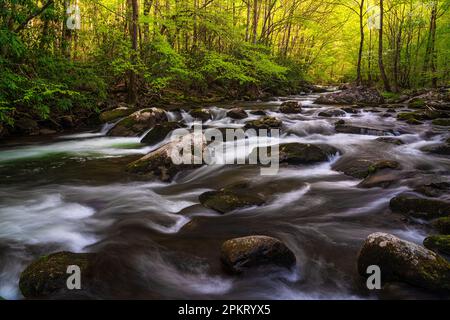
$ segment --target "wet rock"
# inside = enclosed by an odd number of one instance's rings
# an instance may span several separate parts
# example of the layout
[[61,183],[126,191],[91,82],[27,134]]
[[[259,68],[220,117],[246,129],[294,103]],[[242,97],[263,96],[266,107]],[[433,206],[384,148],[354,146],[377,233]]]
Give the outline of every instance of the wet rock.
[[158,123],[167,121],[167,117],[165,111],[161,109],[155,108],[150,108],[137,111],[128,116],[117,123],[108,133],[109,136],[138,136],[142,134],[146,131],[154,127]]
[[330,157],[335,155],[341,153],[340,150],[328,145],[319,145],[296,143],[289,143],[287,144],[283,144],[279,146],[279,157],[280,163],[299,164],[305,164],[328,161]]
[[436,119],[445,118],[444,119],[449,117],[449,114],[445,112],[441,111],[433,110],[424,110],[422,111],[408,112],[404,112],[400,113],[397,115],[397,119],[407,121],[419,121],[432,120]]
[[382,188],[387,188],[401,180],[402,176],[397,172],[390,169],[384,169],[380,170],[373,174],[369,174],[357,187],[364,188],[373,188],[377,187]]
[[277,239],[266,236],[255,235],[246,237],[232,239],[223,243],[221,250],[221,260],[226,268],[229,272],[237,274],[257,268],[262,267],[274,266],[286,268],[290,268],[296,263],[296,259],[293,253],[284,243]]
[[372,265],[378,265],[382,272],[383,281],[398,281],[403,282],[426,289],[440,291],[450,291],[450,264],[444,259],[433,252],[423,247],[407,241],[398,238],[390,234],[382,233],[375,233],[368,236],[363,245],[358,256],[358,271],[361,276],[367,277],[367,268]]
[[390,203],[390,207],[392,211],[412,216],[412,217],[425,219],[431,219],[441,217],[445,217],[450,215],[450,203],[442,200],[433,199],[429,199],[406,194],[401,194],[391,199]]
[[276,129],[281,128],[282,124],[282,121],[277,118],[268,116],[263,117],[263,118],[246,122],[245,125],[245,129],[257,129],[255,130],[264,129]]
[[424,99],[420,98],[414,98],[410,100],[408,104],[409,107],[415,109],[420,109],[426,107],[426,101]]
[[125,106],[121,106],[112,110],[105,111],[100,114],[99,118],[102,123],[113,122],[111,121],[116,120],[120,118],[128,116],[134,112],[135,110],[131,108]]
[[345,116],[346,112],[340,109],[328,109],[330,110],[323,111],[318,114],[318,116],[325,117],[329,117],[327,118],[334,117],[338,117]]
[[337,123],[336,122],[335,127],[336,132],[340,133],[351,134],[370,135],[381,136],[396,135],[396,132],[393,130],[385,130],[374,128],[367,127],[363,127],[345,124]]
[[75,121],[73,116],[68,115],[66,116],[62,116],[59,120],[60,123],[63,128],[73,128],[75,125]]
[[162,122],[164,123],[157,124],[147,133],[141,141],[141,143],[152,145],[156,144],[164,140],[172,131],[183,127],[182,126],[179,122]]
[[425,239],[423,243],[426,248],[435,252],[450,255],[450,235],[433,235],[435,236],[430,236]]
[[[206,141],[204,136],[196,136],[193,134],[189,134],[170,142],[151,152],[145,156],[131,163],[127,167],[127,171],[131,173],[147,176],[156,177],[163,181],[171,181],[178,172],[197,168],[203,166],[203,161],[202,157],[197,157],[196,154],[201,156],[206,146]],[[190,163],[184,163],[183,158],[183,147],[190,143],[191,145],[191,153],[186,156],[190,158]]]
[[55,130],[45,128],[41,128],[39,131],[39,134],[44,135],[50,135],[55,134],[58,132]]
[[355,178],[362,179],[366,178],[370,174],[375,174],[378,170],[387,169],[399,169],[400,165],[397,161],[384,159],[355,158],[351,159],[346,158],[342,158],[333,166],[333,170],[337,171],[342,172],[347,175]]
[[441,144],[437,144],[426,146],[421,148],[421,151],[428,153],[430,153],[440,155],[450,155],[450,143],[445,143]]
[[223,214],[239,209],[252,206],[259,206],[265,203],[265,201],[263,197],[256,193],[249,192],[249,187],[245,184],[237,184],[239,185],[234,185],[223,188],[218,191],[211,191],[203,193],[199,196],[199,200],[202,205],[206,207],[217,211]]
[[317,104],[326,104],[337,105],[356,104],[360,103],[366,105],[376,105],[384,103],[384,99],[380,93],[375,89],[364,87],[353,87],[355,88],[350,88],[341,92],[324,95],[318,98],[315,102]]
[[14,125],[14,129],[20,133],[20,134],[31,135],[38,135],[39,133],[39,127],[38,123],[34,120],[30,118],[24,117],[20,117],[20,118],[15,120]]
[[267,113],[263,110],[256,110],[249,112],[253,115],[264,116],[266,116]]
[[433,227],[437,229],[441,234],[449,235],[450,233],[450,217],[445,217],[437,219],[436,220],[432,222]]
[[240,108],[234,108],[227,112],[227,117],[234,119],[240,120],[238,119],[244,119],[248,117],[248,115],[246,111]]
[[344,107],[340,108],[340,109],[347,113],[354,114],[356,114],[360,112],[360,110],[359,110],[354,107]]
[[424,123],[420,121],[415,119],[410,119],[405,122],[411,125],[421,125]]
[[439,119],[434,119],[432,122],[433,125],[442,126],[450,126],[450,118],[437,118]]
[[201,108],[194,108],[196,109],[192,109],[189,114],[195,119],[203,121],[207,121],[211,119],[211,114],[209,110]]
[[403,145],[404,143],[401,139],[390,137],[382,137],[375,139],[375,140],[379,142],[392,144],[399,145]]
[[288,102],[283,102],[280,107],[280,112],[286,114],[296,114],[301,112],[301,105],[299,102],[293,101],[286,101]]
[[446,182],[435,182],[437,183],[432,183],[416,187],[414,191],[422,194],[428,197],[439,197],[445,194],[450,194],[450,183]]
[[89,284],[92,273],[92,261],[96,255],[92,253],[82,253],[58,252],[40,258],[29,265],[20,275],[19,287],[24,297],[29,298],[43,298],[54,294],[69,293],[79,293],[78,290],[68,290],[66,282],[68,278],[67,269],[69,265],[76,265],[80,267],[82,278],[82,290],[85,290]]

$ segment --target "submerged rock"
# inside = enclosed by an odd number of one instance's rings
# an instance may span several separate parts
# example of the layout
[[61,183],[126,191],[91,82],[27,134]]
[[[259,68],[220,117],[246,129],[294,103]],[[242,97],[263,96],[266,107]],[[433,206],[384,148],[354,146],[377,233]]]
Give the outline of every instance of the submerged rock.
[[380,267],[383,281],[399,281],[430,290],[443,291],[450,291],[450,263],[435,253],[423,247],[407,241],[402,240],[390,234],[382,233],[375,233],[368,236],[363,245],[358,256],[358,271],[361,276],[368,277],[367,268],[372,265],[376,265]]
[[263,110],[256,110],[249,112],[253,115],[264,116],[266,116],[267,113]]
[[330,105],[353,104],[376,105],[384,103],[384,99],[382,95],[375,89],[364,87],[354,87],[345,90],[341,92],[324,95],[320,96],[315,102],[317,104],[332,104]]
[[362,182],[358,184],[358,187],[365,188],[375,188],[373,187],[387,188],[396,183],[402,179],[404,174],[398,172],[390,169],[384,169],[376,172],[367,176]]
[[124,106],[113,109],[105,111],[101,113],[99,117],[100,121],[104,123],[113,121],[120,118],[125,117],[133,113],[135,110],[132,109]]
[[245,129],[254,129],[258,130],[263,129],[276,129],[281,128],[282,124],[282,121],[277,118],[268,116],[263,117],[263,118],[246,122],[245,125]]
[[420,150],[424,152],[429,153],[440,155],[450,155],[450,143],[448,142],[445,143],[430,145],[423,147]]
[[432,199],[423,198],[412,195],[405,194],[401,194],[391,199],[390,203],[390,207],[393,212],[396,212],[409,215],[413,217],[427,219],[431,219],[441,217],[450,216],[450,203],[442,200]]
[[280,107],[280,112],[286,114],[294,114],[299,113],[302,111],[300,102],[295,101],[286,101],[288,102],[283,102]]
[[445,217],[437,219],[436,220],[432,222],[433,227],[437,229],[441,234],[449,235],[450,233],[450,217]]
[[[163,181],[171,181],[177,173],[186,170],[194,169],[203,166],[203,161],[202,157],[196,157],[196,153],[201,156],[206,146],[206,141],[204,136],[196,137],[193,133],[182,137],[178,137],[175,141],[172,141],[151,152],[145,156],[131,163],[127,167],[127,171],[141,175],[147,175],[156,177]],[[190,141],[191,145],[191,153],[186,156],[190,158],[190,164],[183,163],[183,146]],[[193,150],[197,148],[197,152]]]
[[226,268],[229,272],[237,274],[260,267],[277,266],[277,267],[290,268],[297,262],[294,254],[284,243],[277,239],[266,236],[255,235],[246,237],[232,239],[224,242],[221,249],[221,260]]
[[238,119],[244,119],[248,117],[248,115],[246,111],[240,108],[234,108],[227,112],[227,117],[234,119],[240,120]]
[[179,122],[165,122],[163,123],[157,124],[145,135],[143,139],[141,139],[141,143],[152,145],[156,144],[164,140],[172,131],[183,127],[182,126]]
[[387,169],[399,169],[400,165],[397,161],[385,159],[354,158],[352,159],[342,158],[333,166],[333,170],[337,171],[342,172],[347,175],[355,178],[362,179],[366,178],[370,174],[375,174],[378,170]]
[[423,243],[425,247],[435,252],[450,255],[450,235],[434,235],[426,238]]
[[80,267],[82,278],[82,291],[89,287],[92,274],[92,262],[96,255],[92,253],[57,252],[40,258],[29,265],[20,275],[19,287],[24,297],[29,298],[44,298],[54,294],[68,293],[77,294],[79,290],[70,291],[67,287],[67,280],[70,275],[67,271],[68,266],[73,265]]
[[218,191],[212,191],[206,192],[200,195],[199,200],[202,205],[206,207],[217,211],[223,214],[242,208],[253,206],[258,206],[262,205],[266,202],[263,197],[257,194],[250,192],[247,184],[239,184],[237,185],[233,185],[223,188]]
[[155,108],[150,108],[137,111],[128,116],[117,123],[108,133],[109,136],[137,136],[142,135],[146,131],[152,128],[157,124],[168,120],[165,111],[161,109]]
[[377,140],[375,141],[386,143],[398,145],[403,145],[404,143],[401,139],[390,137],[381,137],[374,140]]
[[318,116],[325,117],[338,117],[345,116],[346,112],[340,109],[328,109],[330,110],[323,111],[318,114]]
[[432,183],[424,185],[419,186],[414,189],[414,191],[422,194],[428,197],[439,197],[445,194],[450,194],[450,183],[446,182],[435,182],[437,183]]
[[388,136],[397,135],[397,133],[393,130],[385,130],[374,128],[351,125],[345,124],[337,123],[336,122],[335,127],[336,132],[340,133],[351,134],[369,135],[380,136]]
[[432,122],[433,125],[442,126],[450,126],[450,118],[437,118],[439,119],[434,119]]

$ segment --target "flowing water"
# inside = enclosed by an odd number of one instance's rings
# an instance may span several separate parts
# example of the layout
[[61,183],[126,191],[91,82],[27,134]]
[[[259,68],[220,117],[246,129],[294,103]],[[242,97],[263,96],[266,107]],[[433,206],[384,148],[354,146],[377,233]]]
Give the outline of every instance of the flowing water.
[[[388,205],[391,198],[409,188],[407,182],[419,178],[449,175],[450,158],[428,155],[419,150],[422,146],[445,140],[447,131],[429,125],[409,126],[372,109],[341,117],[348,123],[398,131],[405,144],[400,146],[375,142],[376,136],[364,135],[337,134],[334,129],[335,118],[324,118],[317,115],[329,107],[312,104],[317,95],[288,97],[300,101],[304,106],[302,114],[286,115],[276,111],[283,100],[240,104],[248,111],[262,109],[283,121],[281,142],[325,143],[340,149],[343,154],[330,158],[328,162],[314,165],[282,166],[277,176],[261,176],[259,167],[246,165],[206,166],[180,174],[169,184],[128,174],[124,171],[125,165],[158,147],[140,144],[140,138],[117,138],[105,136],[112,123],[97,131],[3,144],[0,148],[0,296],[11,299],[22,299],[18,286],[19,273],[32,261],[41,255],[64,250],[76,252],[100,252],[105,256],[104,271],[109,289],[99,298],[228,299],[343,299],[432,298],[432,294],[405,285],[393,284],[381,291],[369,293],[356,270],[356,257],[363,241],[370,233],[384,231],[419,244],[430,231],[423,223],[405,223],[403,217],[390,212]],[[220,245],[227,239],[252,234],[263,234],[279,238],[296,254],[297,264],[293,270],[241,276],[230,276],[223,272],[220,262]],[[400,162],[404,171],[416,172],[405,181],[399,181],[390,188],[363,189],[356,186],[361,181],[332,170],[332,164],[343,156],[352,158],[368,154],[394,159]],[[198,195],[241,180],[249,181],[268,195],[265,206],[247,208],[222,215],[199,204]],[[212,107],[213,119],[204,124],[209,127],[240,128],[246,121],[260,117],[252,115],[243,120],[232,120],[226,117],[226,106]],[[183,121],[191,127],[193,119],[185,112],[169,112],[169,119]],[[234,156],[245,156],[238,150]]]

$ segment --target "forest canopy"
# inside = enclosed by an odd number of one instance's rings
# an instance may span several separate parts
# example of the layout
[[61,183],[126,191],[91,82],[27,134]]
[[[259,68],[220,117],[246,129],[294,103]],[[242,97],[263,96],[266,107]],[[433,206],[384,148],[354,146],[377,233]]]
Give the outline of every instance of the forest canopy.
[[61,116],[68,113],[96,112],[112,94],[122,92],[127,102],[131,104],[159,101],[213,101],[218,98],[258,98],[264,95],[281,95],[299,92],[305,83],[330,84],[346,82],[376,86],[392,92],[423,87],[447,86],[449,82],[450,33],[449,0],[224,0],[1,0],[0,5],[0,122],[12,127],[23,114],[47,120],[53,113]]

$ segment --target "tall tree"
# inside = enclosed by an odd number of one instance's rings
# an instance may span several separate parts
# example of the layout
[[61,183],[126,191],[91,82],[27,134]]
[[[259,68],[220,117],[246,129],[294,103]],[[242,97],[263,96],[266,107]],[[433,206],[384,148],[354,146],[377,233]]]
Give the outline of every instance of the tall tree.
[[134,105],[137,101],[137,82],[136,65],[138,50],[138,17],[139,13],[138,4],[138,0],[128,0],[131,13],[130,25],[131,47],[131,65],[132,69],[129,71],[128,94],[127,98],[127,102]]
[[384,1],[380,0],[380,19],[379,40],[378,57],[378,61],[380,72],[380,73],[384,86],[384,87],[387,92],[391,92],[391,88],[388,77],[387,77],[384,65],[383,58],[383,35],[384,13]]

